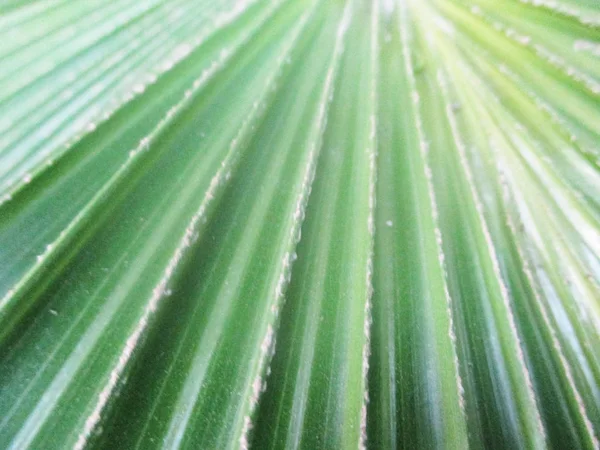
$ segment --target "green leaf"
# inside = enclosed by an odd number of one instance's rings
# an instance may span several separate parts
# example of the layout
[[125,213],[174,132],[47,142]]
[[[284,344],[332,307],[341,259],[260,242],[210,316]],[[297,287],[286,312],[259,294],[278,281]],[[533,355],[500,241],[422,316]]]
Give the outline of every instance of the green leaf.
[[600,446],[600,5],[594,0],[334,0],[155,0],[131,1],[5,0],[0,6],[0,321],[0,449],[118,448],[271,449],[519,448],[592,449]]

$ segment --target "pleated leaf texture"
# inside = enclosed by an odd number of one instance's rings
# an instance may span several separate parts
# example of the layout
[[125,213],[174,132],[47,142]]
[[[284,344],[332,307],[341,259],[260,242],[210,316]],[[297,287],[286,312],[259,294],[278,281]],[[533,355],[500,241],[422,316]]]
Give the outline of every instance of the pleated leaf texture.
[[600,436],[600,2],[590,0],[5,0],[0,3],[0,449],[29,449],[598,449]]

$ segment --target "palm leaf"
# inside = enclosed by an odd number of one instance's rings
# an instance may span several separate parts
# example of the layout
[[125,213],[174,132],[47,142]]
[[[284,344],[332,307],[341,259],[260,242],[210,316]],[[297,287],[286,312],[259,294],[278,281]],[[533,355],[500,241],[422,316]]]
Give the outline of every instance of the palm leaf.
[[594,0],[437,0],[139,1],[5,0],[0,6],[0,324],[0,448],[209,448],[557,448],[598,448],[600,435],[600,5]]

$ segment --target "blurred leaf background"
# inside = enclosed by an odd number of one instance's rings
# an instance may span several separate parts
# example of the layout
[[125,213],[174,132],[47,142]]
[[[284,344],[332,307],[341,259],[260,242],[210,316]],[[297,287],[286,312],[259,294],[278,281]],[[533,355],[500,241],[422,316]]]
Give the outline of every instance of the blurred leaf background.
[[596,0],[2,0],[0,10],[0,449],[247,449],[482,449],[598,449],[600,434],[600,3]]

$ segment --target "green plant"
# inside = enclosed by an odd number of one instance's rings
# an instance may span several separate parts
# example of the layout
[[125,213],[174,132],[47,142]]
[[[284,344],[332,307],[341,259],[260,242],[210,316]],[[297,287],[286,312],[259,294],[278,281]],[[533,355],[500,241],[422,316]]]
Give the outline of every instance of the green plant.
[[600,4],[595,0],[291,0],[287,1],[131,0],[5,0],[0,6],[0,324],[0,448],[22,449],[105,448],[377,448],[597,448],[600,432]]

